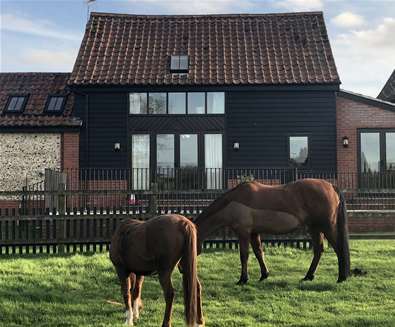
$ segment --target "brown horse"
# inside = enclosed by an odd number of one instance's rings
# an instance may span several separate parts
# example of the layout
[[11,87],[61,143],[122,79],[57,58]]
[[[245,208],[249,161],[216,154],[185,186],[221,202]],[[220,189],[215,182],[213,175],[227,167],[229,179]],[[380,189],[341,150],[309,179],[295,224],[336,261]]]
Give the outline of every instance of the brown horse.
[[323,237],[324,235],[337,254],[339,271],[338,282],[346,280],[350,273],[350,264],[347,221],[347,215],[344,198],[339,190],[331,184],[323,180],[317,179],[306,179],[279,186],[269,186],[254,182],[248,182],[240,184],[217,199],[196,218],[195,223],[198,229],[198,253],[200,253],[203,240],[212,233],[218,229],[225,226],[231,227],[238,237],[240,245],[241,275],[238,284],[245,284],[248,280],[247,264],[250,244],[260,265],[262,281],[268,277],[268,270],[264,261],[262,245],[259,233],[278,234],[288,233],[302,226],[306,226],[311,236],[314,254],[312,262],[308,271],[303,280],[313,280],[316,269],[323,251]]
[[160,283],[162,287],[166,303],[165,313],[162,326],[166,327],[171,326],[171,319],[174,290],[171,280],[171,274],[178,261],[183,275],[184,304],[185,308],[185,318],[188,326],[198,326],[203,324],[203,319],[201,307],[201,287],[197,275],[197,239],[195,225],[184,216],[172,214],[159,216],[143,222],[131,219],[122,222],[115,232],[111,241],[110,258],[116,269],[120,281],[126,312],[126,324],[133,325],[133,321],[139,318],[139,310],[142,306],[141,297],[141,292],[144,276],[158,273]]

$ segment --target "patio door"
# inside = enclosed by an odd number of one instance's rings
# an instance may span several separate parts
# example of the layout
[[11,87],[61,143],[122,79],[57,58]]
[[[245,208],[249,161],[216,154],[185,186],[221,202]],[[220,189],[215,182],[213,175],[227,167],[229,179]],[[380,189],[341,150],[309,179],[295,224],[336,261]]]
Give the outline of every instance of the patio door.
[[132,153],[132,188],[135,190],[148,190],[150,185],[150,134],[133,134],[131,147]]
[[391,189],[395,187],[395,132],[383,130],[376,131],[360,131],[360,161],[359,165],[360,177],[360,187],[371,189]]
[[223,161],[222,134],[204,134],[204,147],[205,161],[206,179],[206,183],[207,189],[222,189],[223,185],[223,174],[222,176]]

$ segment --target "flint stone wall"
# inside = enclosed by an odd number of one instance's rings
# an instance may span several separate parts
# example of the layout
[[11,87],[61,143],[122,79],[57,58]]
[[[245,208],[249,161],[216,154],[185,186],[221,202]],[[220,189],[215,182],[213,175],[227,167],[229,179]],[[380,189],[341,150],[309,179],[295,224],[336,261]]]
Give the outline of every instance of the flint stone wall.
[[61,169],[61,134],[51,133],[0,133],[0,191],[8,191],[21,190],[27,181],[28,185],[44,180],[44,172],[46,168]]

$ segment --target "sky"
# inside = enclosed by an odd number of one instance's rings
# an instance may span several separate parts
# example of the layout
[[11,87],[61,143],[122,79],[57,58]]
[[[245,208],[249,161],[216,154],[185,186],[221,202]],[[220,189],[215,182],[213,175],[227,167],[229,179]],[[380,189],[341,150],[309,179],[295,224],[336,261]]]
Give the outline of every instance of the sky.
[[[90,5],[90,11],[142,14],[204,14],[227,13],[263,13],[309,11],[323,11],[332,48],[343,89],[376,97],[395,68],[395,0],[226,0],[97,0]],[[87,20],[87,7],[86,0],[0,0],[0,72],[26,72],[31,71],[70,72],[76,58]]]

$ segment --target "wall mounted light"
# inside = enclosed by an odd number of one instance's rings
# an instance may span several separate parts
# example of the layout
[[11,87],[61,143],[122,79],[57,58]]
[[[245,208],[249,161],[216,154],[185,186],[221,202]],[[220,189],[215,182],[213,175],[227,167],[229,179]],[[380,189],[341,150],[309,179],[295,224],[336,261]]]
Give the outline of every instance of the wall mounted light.
[[240,146],[238,142],[234,142],[233,145],[233,149],[236,151],[238,151],[240,147]]
[[342,139],[342,143],[344,148],[347,148],[349,145],[349,138],[346,136],[345,135]]
[[119,143],[114,143],[114,151],[120,151],[121,147],[121,144]]

